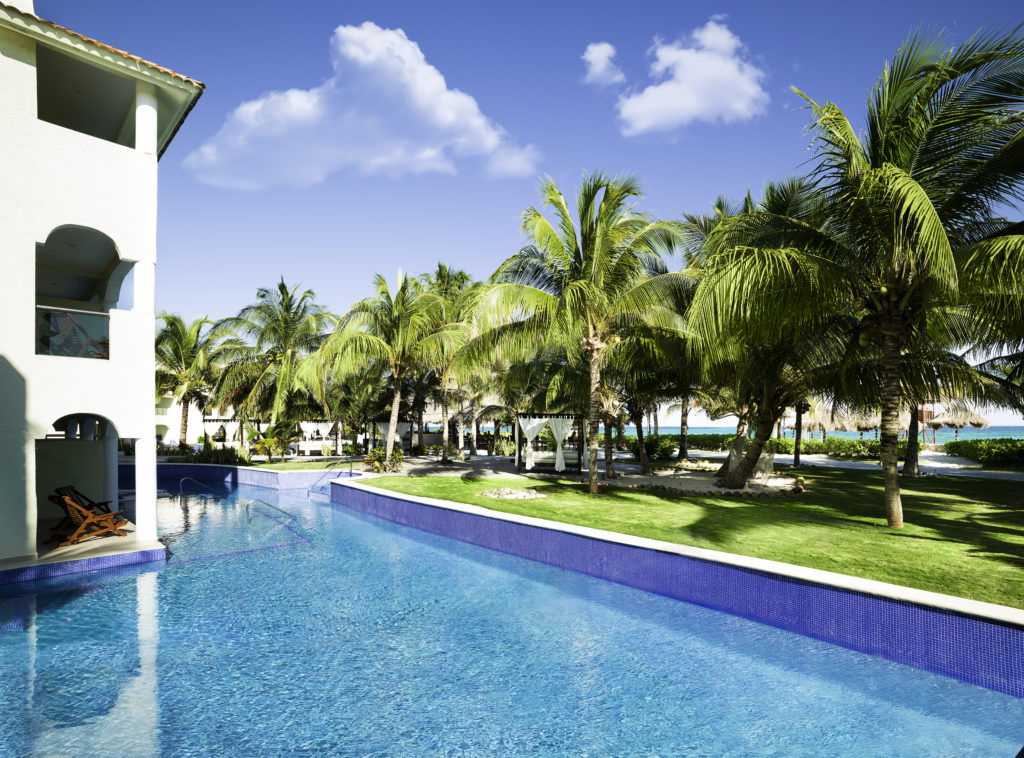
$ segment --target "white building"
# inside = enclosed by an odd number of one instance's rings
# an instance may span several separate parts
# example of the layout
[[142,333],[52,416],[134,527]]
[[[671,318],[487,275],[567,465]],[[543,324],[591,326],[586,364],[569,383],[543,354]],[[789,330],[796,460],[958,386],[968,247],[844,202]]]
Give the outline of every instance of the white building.
[[0,560],[37,557],[37,524],[62,514],[46,499],[56,486],[73,485],[96,501],[117,499],[117,440],[135,440],[136,537],[139,542],[156,540],[154,402],[154,274],[156,258],[157,162],[204,89],[200,83],[35,17],[31,0],[10,0],[0,5],[0,247],[5,271],[0,280],[0,509]]

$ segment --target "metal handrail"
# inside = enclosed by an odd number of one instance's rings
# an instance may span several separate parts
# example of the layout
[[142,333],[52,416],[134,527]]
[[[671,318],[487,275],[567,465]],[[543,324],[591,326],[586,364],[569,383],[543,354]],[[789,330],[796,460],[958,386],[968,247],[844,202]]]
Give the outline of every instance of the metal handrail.
[[70,307],[53,305],[36,304],[37,310],[42,310],[58,312],[66,312],[71,313],[109,317],[109,312],[100,310],[96,311]]
[[183,494],[182,489],[183,482],[187,480],[192,481],[202,487],[208,490],[211,494],[216,495],[216,491],[211,488],[198,480],[191,477],[184,477],[179,480],[179,497]]
[[329,477],[337,468],[345,463],[349,463],[350,474],[351,476],[352,462],[351,460],[340,459],[329,469],[312,485],[307,488],[307,501],[310,499],[312,491],[321,485],[325,479]]
[[280,508],[264,500],[256,498],[258,499],[247,499],[245,505],[247,516],[247,521],[251,522],[250,506],[254,503],[260,503],[276,510],[292,520],[297,520],[299,517]]

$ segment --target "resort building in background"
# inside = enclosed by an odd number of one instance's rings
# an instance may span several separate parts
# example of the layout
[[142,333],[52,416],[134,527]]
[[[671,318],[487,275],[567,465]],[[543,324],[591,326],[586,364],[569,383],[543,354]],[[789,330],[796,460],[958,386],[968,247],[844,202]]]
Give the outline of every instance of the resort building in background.
[[153,432],[154,364],[153,353],[158,161],[204,89],[201,83],[35,17],[32,0],[0,4],[0,159],[4,175],[0,189],[0,248],[6,268],[0,283],[0,397],[0,559],[36,559],[47,532],[39,526],[64,515],[47,498],[55,487],[72,485],[96,500],[118,501],[118,448],[127,444],[134,447],[135,508],[128,509],[137,543],[156,541],[156,442]]

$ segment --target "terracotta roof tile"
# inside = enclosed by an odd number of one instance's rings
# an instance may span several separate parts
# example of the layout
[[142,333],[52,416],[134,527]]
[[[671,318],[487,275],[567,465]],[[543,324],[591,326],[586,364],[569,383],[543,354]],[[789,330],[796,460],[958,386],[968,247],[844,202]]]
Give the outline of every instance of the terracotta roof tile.
[[29,18],[32,18],[61,32],[77,38],[87,43],[111,52],[144,65],[149,68],[163,73],[201,90],[205,90],[205,84],[197,80],[185,76],[122,50],[113,47],[75,32],[65,27],[21,10],[13,6],[0,2],[0,6]]

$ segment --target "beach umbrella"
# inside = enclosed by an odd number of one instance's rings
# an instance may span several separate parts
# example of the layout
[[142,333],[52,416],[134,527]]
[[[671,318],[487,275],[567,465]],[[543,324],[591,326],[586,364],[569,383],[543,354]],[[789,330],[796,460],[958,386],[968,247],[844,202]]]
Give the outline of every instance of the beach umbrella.
[[820,401],[812,401],[810,410],[804,414],[803,419],[804,428],[814,431],[821,431],[824,438],[824,433],[831,430],[838,431],[848,431],[852,428],[852,422],[848,417],[833,406],[829,406]]
[[958,441],[959,430],[967,426],[972,426],[980,429],[989,426],[988,420],[963,405],[955,405],[934,416],[927,424],[930,428],[937,429],[943,426],[954,428],[954,439]]

